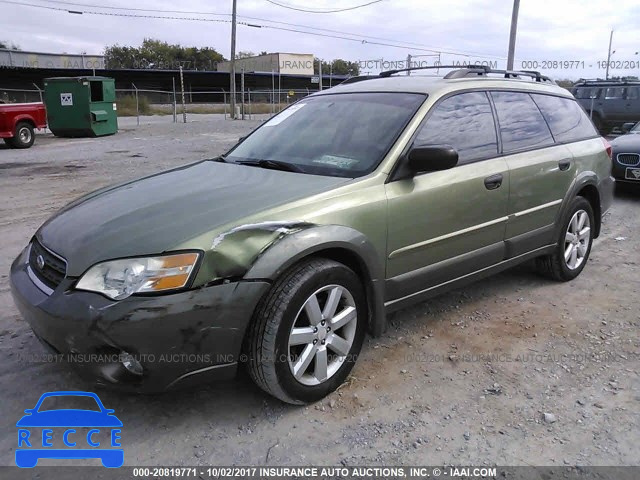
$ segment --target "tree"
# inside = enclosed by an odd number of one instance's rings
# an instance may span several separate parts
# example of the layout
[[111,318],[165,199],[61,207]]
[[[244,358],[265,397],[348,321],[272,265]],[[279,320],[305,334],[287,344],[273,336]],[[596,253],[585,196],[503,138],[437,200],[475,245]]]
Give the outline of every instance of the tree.
[[[330,75],[328,74],[355,76],[359,75],[360,69],[358,62],[353,62],[341,59],[335,59],[330,62],[322,61],[322,71],[323,75]],[[314,62],[314,73],[319,74],[317,62]]]
[[567,79],[558,79],[560,80],[556,80],[556,84],[561,87],[568,89],[572,88],[574,84],[574,81]]
[[16,44],[12,42],[8,42],[0,40],[0,48],[17,51],[21,50],[21,48]]
[[236,53],[236,59],[240,59],[252,57],[256,56],[257,55],[253,52],[249,51],[238,51],[240,52]]
[[215,70],[217,63],[223,61],[224,57],[213,48],[184,47],[178,44],[173,44],[146,37],[140,47],[114,45],[106,47],[104,53],[106,66],[110,69],[163,69],[172,70],[177,69],[181,66],[188,70]]

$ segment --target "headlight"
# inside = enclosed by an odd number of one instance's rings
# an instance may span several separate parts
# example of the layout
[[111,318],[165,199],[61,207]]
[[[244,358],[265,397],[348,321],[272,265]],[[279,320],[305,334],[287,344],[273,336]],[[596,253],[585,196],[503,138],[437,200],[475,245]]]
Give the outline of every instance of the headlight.
[[135,293],[151,293],[179,289],[187,284],[199,257],[199,253],[180,253],[182,254],[167,255],[143,258],[135,258],[109,261],[94,265],[83,275],[76,285],[75,289],[97,292],[115,300],[120,300],[126,298]]

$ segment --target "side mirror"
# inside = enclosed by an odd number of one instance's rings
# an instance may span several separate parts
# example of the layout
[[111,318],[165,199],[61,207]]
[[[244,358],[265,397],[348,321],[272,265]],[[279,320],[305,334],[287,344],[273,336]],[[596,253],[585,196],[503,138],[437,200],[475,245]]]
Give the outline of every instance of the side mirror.
[[622,125],[621,129],[623,133],[628,133],[632,130],[635,125],[635,123],[633,122],[627,122]]
[[408,155],[408,166],[410,171],[415,174],[433,171],[447,170],[456,166],[458,162],[458,153],[453,147],[446,145],[433,145],[429,146],[413,146]]

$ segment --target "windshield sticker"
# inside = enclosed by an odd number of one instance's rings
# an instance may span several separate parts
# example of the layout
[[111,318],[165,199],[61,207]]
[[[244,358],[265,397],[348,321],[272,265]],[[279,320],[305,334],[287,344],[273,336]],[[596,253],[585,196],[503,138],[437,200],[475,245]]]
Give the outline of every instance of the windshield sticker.
[[345,169],[349,169],[358,162],[358,160],[350,158],[331,155],[324,155],[319,159],[313,160],[314,163],[319,163],[324,164],[331,165],[335,167]]
[[275,126],[281,123],[299,110],[307,104],[301,103],[292,106],[288,108],[265,123],[264,126],[270,127]]

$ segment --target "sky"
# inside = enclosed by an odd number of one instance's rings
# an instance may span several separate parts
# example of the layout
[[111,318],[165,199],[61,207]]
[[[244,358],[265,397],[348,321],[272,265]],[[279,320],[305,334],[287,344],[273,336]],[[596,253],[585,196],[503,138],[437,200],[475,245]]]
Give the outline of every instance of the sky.
[[[505,68],[513,1],[509,0],[383,0],[363,8],[337,13],[310,13],[283,8],[264,0],[238,0],[237,51],[309,53],[325,60],[337,58],[360,62],[362,72],[376,73],[389,66],[388,62],[404,61],[410,53],[415,62],[430,66],[440,56],[441,63],[488,62],[494,67]],[[12,42],[27,50],[47,52],[101,54],[107,45],[138,45],[147,37],[188,46],[213,47],[228,58],[230,50],[232,0],[137,1],[117,0],[0,0],[0,40]],[[521,0],[520,6],[514,68],[539,70],[558,79],[570,79],[604,77],[610,32],[614,29],[611,75],[640,76],[640,0],[554,0]],[[370,0],[274,0],[296,8],[316,10],[346,8],[366,3]],[[87,14],[94,12],[198,18],[222,21],[196,21]],[[216,13],[212,15],[115,10],[99,7],[112,7]],[[314,32],[344,38],[333,38],[275,29],[268,26]],[[70,14],[67,10],[85,11],[82,15]],[[63,10],[37,8],[29,5],[45,6]],[[246,26],[241,22],[264,26],[260,28]],[[273,21],[306,26],[302,28]]]

